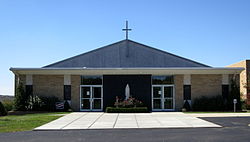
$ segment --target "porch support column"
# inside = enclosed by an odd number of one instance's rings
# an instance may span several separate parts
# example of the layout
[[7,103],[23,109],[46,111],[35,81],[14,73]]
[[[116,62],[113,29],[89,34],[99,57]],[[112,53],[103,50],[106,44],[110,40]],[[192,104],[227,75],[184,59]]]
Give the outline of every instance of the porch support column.
[[31,96],[33,101],[33,75],[26,75],[26,79],[25,83],[26,81],[25,87],[25,91],[27,96]]
[[[188,102],[190,107],[191,107],[191,75],[189,74],[184,74],[183,83],[183,94],[184,106],[186,102]],[[188,109],[187,107],[186,109]]]
[[71,75],[64,75],[64,100],[68,101],[69,103],[71,100]]
[[228,99],[229,93],[229,75],[227,74],[222,74],[222,96],[225,102],[225,104]]

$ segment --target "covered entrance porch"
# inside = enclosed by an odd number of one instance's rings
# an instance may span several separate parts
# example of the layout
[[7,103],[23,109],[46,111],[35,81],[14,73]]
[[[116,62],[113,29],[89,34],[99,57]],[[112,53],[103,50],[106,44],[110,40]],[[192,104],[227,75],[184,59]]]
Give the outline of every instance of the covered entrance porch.
[[80,111],[105,111],[106,107],[113,107],[117,96],[121,100],[125,100],[125,89],[128,84],[130,91],[130,96],[142,102],[143,106],[147,107],[149,111],[175,111],[175,93],[174,89],[173,76],[136,75],[99,75],[97,76],[81,76],[80,95]]

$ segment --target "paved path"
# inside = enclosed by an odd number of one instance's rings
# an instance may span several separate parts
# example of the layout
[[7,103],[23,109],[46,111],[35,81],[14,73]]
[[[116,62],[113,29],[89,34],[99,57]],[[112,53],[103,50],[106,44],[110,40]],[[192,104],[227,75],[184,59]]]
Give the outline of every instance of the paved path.
[[114,113],[92,112],[74,112],[60,118],[34,129],[37,130],[57,130],[88,129],[112,129],[135,128],[186,128],[207,127],[221,127],[221,126],[186,114],[179,112],[164,112],[142,113]]

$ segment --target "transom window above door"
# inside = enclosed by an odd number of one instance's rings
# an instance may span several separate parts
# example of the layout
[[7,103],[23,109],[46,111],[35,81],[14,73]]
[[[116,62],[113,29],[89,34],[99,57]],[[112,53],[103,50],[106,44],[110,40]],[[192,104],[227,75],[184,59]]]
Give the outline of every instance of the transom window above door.
[[81,85],[102,85],[102,76],[81,76]]
[[166,84],[164,85],[170,84],[174,84],[174,80],[172,75],[168,75],[170,76],[152,76],[152,84],[159,84],[157,85],[162,84]]

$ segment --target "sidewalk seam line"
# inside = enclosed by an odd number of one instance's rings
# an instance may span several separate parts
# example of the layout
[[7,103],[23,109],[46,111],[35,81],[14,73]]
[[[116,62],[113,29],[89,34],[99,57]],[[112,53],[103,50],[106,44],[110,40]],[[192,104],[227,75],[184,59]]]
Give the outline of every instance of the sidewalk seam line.
[[139,128],[139,125],[136,117],[136,113],[133,115],[135,116],[135,120],[137,125],[137,128]]
[[96,119],[95,120],[87,129],[89,129],[97,120],[101,118],[102,115],[103,117],[104,113],[103,113]]
[[61,128],[59,129],[62,129],[66,127],[76,121],[88,114],[90,112],[88,112],[83,115],[75,119]]
[[119,112],[116,118],[114,125],[113,123],[113,127],[114,129],[116,124],[120,113]]

